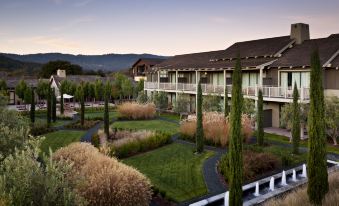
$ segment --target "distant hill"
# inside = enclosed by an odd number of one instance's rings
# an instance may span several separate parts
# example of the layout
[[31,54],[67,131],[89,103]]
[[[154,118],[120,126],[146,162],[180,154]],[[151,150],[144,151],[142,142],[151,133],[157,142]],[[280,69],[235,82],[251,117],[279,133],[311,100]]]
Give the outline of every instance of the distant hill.
[[12,59],[24,62],[33,62],[43,64],[49,61],[62,60],[71,62],[72,64],[76,64],[80,65],[83,69],[88,70],[98,70],[100,69],[106,71],[116,71],[129,68],[133,65],[132,64],[140,58],[162,58],[164,59],[169,57],[147,54],[116,54],[94,55],[76,55],[57,53],[46,53],[32,54],[22,55],[14,54],[0,53],[2,55]]
[[16,60],[5,56],[0,54],[0,71],[4,71],[14,73],[19,73],[17,74],[24,73],[29,73],[32,75],[37,74],[40,69],[41,69],[42,65],[43,64],[38,63],[28,62]]

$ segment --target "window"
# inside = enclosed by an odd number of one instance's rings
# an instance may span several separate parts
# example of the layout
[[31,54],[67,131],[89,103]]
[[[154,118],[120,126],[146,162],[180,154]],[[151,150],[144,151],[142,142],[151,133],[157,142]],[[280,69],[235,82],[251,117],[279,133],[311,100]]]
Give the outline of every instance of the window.
[[309,87],[310,81],[310,72],[281,72],[280,75],[280,86],[283,87],[293,88],[294,84],[295,83],[296,83],[298,88],[303,87]]

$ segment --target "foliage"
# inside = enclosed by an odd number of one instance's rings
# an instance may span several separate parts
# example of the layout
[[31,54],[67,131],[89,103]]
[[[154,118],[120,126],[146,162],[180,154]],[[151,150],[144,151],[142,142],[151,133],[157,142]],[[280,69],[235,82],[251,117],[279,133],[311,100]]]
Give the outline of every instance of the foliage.
[[0,199],[6,199],[7,205],[83,205],[80,203],[84,203],[81,198],[76,195],[73,191],[72,185],[65,179],[65,174],[70,170],[71,166],[64,161],[56,162],[46,157],[44,159],[44,164],[42,164],[38,161],[39,153],[39,140],[31,141],[26,144],[23,150],[17,150],[11,155],[6,158],[0,168]]
[[190,103],[190,100],[188,95],[181,93],[183,94],[180,94],[178,93],[175,104],[174,105],[174,111],[177,113],[183,113],[188,112],[188,108]]
[[91,143],[94,147],[99,148],[100,146],[100,142],[99,135],[98,134],[94,134],[91,138]]
[[154,104],[152,103],[143,104],[126,102],[118,106],[117,110],[119,114],[119,118],[122,119],[137,120],[148,119],[152,119],[155,117],[156,113],[156,109]]
[[34,123],[35,124],[31,126],[30,131],[30,135],[35,136],[39,136],[43,134],[49,133],[54,131],[55,129],[51,127],[47,127],[49,126],[45,123],[43,123],[38,121]]
[[255,101],[251,99],[247,98],[244,98],[243,100],[243,104],[242,113],[245,114],[250,115],[252,117],[254,116],[256,112],[255,107]]
[[[57,101],[55,93],[55,88],[53,88],[51,93],[52,97],[52,118],[53,122],[56,122],[57,116],[56,112],[57,108]],[[61,116],[64,117],[66,116]]]
[[144,79],[140,79],[139,83],[138,81],[135,88],[135,91],[137,94],[143,91],[144,89],[144,84],[145,80]]
[[97,120],[85,120],[82,124],[81,121],[82,120],[68,124],[64,126],[65,128],[72,129],[87,130],[93,127],[101,121]]
[[238,56],[235,68],[233,72],[232,79],[232,104],[230,116],[230,130],[229,153],[229,166],[230,164],[229,173],[229,205],[238,206],[242,205],[242,191],[243,171],[242,148],[241,120],[242,109],[244,112],[246,108],[243,103],[242,86],[242,81],[241,64],[239,54]]
[[85,115],[85,102],[84,104],[85,98],[85,86],[82,82],[81,84],[79,84],[76,90],[75,96],[76,98],[80,103],[80,122],[83,127],[85,119],[85,117],[84,119]]
[[71,64],[70,62],[58,60],[56,61],[51,61],[43,65],[43,66],[40,72],[39,71],[39,76],[43,78],[49,78],[52,76],[50,75],[55,75],[58,69],[65,70],[67,75],[74,75],[83,74],[82,68],[78,65],[74,64]]
[[108,105],[110,97],[111,97],[111,86],[109,82],[110,81],[107,81],[105,87],[104,96],[105,100],[104,111],[104,130],[107,138],[109,135],[109,105]]
[[327,172],[326,151],[325,121],[324,120],[324,96],[322,76],[322,68],[320,63],[319,54],[317,50],[312,53],[311,62],[310,92],[310,109],[308,119],[309,150],[308,162],[308,187],[307,191],[309,198],[310,202],[317,205],[321,205],[322,201],[324,197],[328,191],[328,176]]
[[96,100],[101,101],[103,98],[104,85],[103,85],[102,81],[98,79],[98,80],[95,81],[94,86],[95,92],[95,96]]
[[144,104],[148,102],[148,97],[146,92],[144,91],[140,91],[138,94],[136,101],[140,104]]
[[225,118],[228,117],[229,113],[229,108],[228,97],[228,93],[227,86],[225,86],[224,97],[224,116]]
[[215,95],[209,94],[203,97],[202,107],[203,111],[208,112],[216,111],[217,112],[221,112],[222,108],[221,107],[221,97],[219,95]]
[[39,79],[38,84],[36,89],[37,95],[40,97],[38,98],[45,99],[47,98],[47,94],[49,90],[49,88],[50,86],[48,81],[40,80]]
[[[283,105],[281,112],[280,125],[284,128],[291,130],[293,126],[293,119],[291,118],[293,115],[293,104],[289,103],[287,103]],[[305,103],[299,103],[300,119],[301,124],[306,124],[309,111],[309,105]]]
[[0,81],[0,91],[7,91],[7,85],[6,80],[2,79]]
[[35,94],[33,86],[30,90],[31,92],[30,107],[30,119],[33,124],[35,121]]
[[63,80],[61,83],[59,91],[60,91],[60,113],[63,114],[64,114],[64,100],[63,95],[69,93],[69,94],[73,94],[73,89],[74,91],[73,85],[76,85],[66,80]]
[[339,133],[339,98],[335,96],[332,97],[325,100],[325,116],[326,130],[328,135],[332,138],[334,145],[337,145],[337,140]]
[[50,86],[48,89],[47,100],[47,126],[49,127],[51,123],[52,107],[52,94]]
[[122,81],[121,87],[123,96],[125,96],[126,98],[126,96],[130,98],[131,95],[133,95],[133,85],[130,79],[126,78]]
[[88,201],[89,205],[106,205],[129,206],[137,205],[144,206],[148,206],[151,199],[151,184],[147,178],[135,169],[119,162],[116,158],[111,158],[101,153],[93,146],[87,143],[73,143],[65,147],[60,149],[52,156],[57,162],[66,160],[73,164],[73,166],[67,177],[71,182],[76,183],[81,181],[81,184],[76,184],[75,186],[78,193]]
[[265,145],[264,144],[264,136],[263,119],[263,96],[262,91],[260,88],[258,94],[257,111],[257,116],[256,114],[257,122],[257,144],[261,146]]
[[124,138],[117,140],[113,141],[111,145],[111,154],[113,157],[113,155],[119,158],[124,158],[135,155],[135,154],[148,151],[162,146],[171,142],[171,136],[168,134],[160,132],[157,132],[152,135],[148,136],[144,136],[136,138],[131,137],[129,138]]
[[26,91],[28,87],[25,81],[24,80],[20,80],[20,81],[17,85],[15,89],[15,92],[18,97],[22,99],[24,99],[25,94],[25,90]]
[[124,74],[120,73],[116,73],[114,77],[115,77],[115,80],[113,86],[114,88],[115,89],[111,91],[115,93],[111,95],[114,97],[120,97],[120,100],[124,94],[124,92],[122,88],[123,83],[127,78]]
[[293,110],[292,117],[293,121],[292,132],[293,150],[294,155],[299,153],[299,151],[300,133],[301,129],[300,124],[300,107],[298,103],[298,99],[299,95],[298,93],[297,84],[295,83],[293,91]]
[[204,137],[203,120],[203,116],[202,109],[203,99],[202,94],[201,81],[199,80],[197,91],[197,110],[196,114],[197,118],[196,123],[196,134],[195,132],[196,138],[196,152],[198,153],[202,153],[204,149]]
[[168,102],[167,93],[165,92],[160,91],[162,92],[155,92],[153,97],[153,101],[157,109],[167,109],[168,105]]

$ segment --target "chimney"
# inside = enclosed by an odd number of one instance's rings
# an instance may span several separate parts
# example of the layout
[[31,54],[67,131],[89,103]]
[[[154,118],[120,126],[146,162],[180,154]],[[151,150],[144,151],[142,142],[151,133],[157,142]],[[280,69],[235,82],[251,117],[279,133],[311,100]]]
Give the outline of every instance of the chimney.
[[296,44],[301,44],[303,41],[311,39],[310,38],[309,25],[307,24],[301,23],[291,24],[291,31],[290,38],[296,40]]
[[57,76],[65,78],[66,76],[66,70],[62,70],[58,69],[57,72]]

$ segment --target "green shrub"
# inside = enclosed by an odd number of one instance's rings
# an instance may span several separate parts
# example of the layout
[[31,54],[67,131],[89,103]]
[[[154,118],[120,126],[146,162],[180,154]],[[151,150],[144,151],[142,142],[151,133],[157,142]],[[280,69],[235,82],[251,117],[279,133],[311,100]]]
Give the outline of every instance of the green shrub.
[[73,118],[68,116],[60,115],[56,117],[58,118],[56,119],[61,120],[73,120]]
[[[103,105],[99,107],[86,107],[85,109],[85,113],[92,112],[104,111],[104,105]],[[109,111],[114,111],[116,108],[116,106],[109,106]],[[75,111],[80,112],[80,108],[76,108]]]
[[98,134],[94,134],[91,138],[91,142],[94,147],[99,148],[100,144],[99,134],[98,136]]
[[33,136],[38,136],[48,133],[55,131],[55,129],[51,127],[47,127],[49,126],[45,123],[39,122],[37,122],[31,125],[30,134]]
[[95,120],[86,120],[82,126],[80,120],[79,121],[66,125],[65,124],[65,128],[74,129],[87,130],[93,127],[101,121]]

